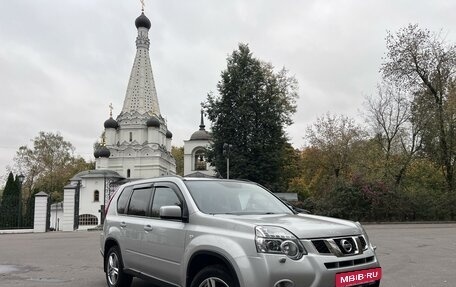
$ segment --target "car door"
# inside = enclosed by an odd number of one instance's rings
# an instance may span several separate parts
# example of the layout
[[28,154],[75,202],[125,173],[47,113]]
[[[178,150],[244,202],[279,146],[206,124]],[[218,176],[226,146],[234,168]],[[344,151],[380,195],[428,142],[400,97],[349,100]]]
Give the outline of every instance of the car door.
[[151,208],[151,216],[146,223],[143,245],[143,253],[147,254],[147,263],[145,266],[147,274],[160,280],[175,284],[180,284],[180,274],[181,264],[184,252],[185,235],[186,224],[182,220],[160,219],[159,212],[161,206],[179,205],[185,211],[185,203],[182,195],[179,189],[175,184],[167,182],[159,182],[154,184],[154,190]]
[[141,271],[143,267],[146,263],[145,254],[142,253],[142,242],[144,241],[145,233],[144,228],[149,212],[152,195],[153,191],[152,184],[140,185],[134,187],[127,207],[125,216],[123,216],[120,222],[120,226],[122,234],[123,242],[120,243],[125,267],[134,270]]

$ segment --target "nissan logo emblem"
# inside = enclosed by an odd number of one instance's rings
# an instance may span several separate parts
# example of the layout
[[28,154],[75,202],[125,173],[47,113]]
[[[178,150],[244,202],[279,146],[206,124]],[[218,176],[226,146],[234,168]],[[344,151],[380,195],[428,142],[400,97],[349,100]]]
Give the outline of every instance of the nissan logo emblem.
[[353,247],[352,243],[351,243],[347,240],[346,239],[342,239],[340,242],[340,243],[342,247],[346,253],[351,253],[353,251]]

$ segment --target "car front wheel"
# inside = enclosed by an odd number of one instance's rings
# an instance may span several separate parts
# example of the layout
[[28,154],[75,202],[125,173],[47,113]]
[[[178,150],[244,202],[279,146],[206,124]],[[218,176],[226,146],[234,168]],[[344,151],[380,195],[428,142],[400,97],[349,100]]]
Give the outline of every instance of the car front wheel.
[[132,276],[125,273],[124,274],[122,259],[119,247],[117,246],[112,246],[109,250],[105,259],[106,280],[109,287],[130,287],[132,280]]
[[199,271],[192,281],[191,287],[238,287],[238,285],[229,274],[223,266],[219,265],[212,266],[208,266]]

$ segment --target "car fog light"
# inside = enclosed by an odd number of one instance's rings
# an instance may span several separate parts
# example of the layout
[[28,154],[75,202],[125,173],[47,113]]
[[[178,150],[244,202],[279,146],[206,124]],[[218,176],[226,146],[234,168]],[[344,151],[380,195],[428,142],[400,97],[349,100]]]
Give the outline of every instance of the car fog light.
[[274,287],[293,287],[295,286],[293,282],[293,281],[286,279],[278,281],[274,285]]

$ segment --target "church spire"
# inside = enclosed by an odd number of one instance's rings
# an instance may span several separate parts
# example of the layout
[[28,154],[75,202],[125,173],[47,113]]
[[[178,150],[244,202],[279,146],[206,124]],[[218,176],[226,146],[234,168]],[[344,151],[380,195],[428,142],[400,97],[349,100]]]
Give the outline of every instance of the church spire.
[[201,120],[200,127],[199,125],[200,130],[205,130],[204,117],[204,112],[205,111],[201,110]]
[[130,76],[128,85],[122,110],[119,116],[122,119],[137,113],[147,119],[154,115],[160,116],[160,112],[157,94],[155,86],[151,64],[149,56],[149,51],[150,41],[148,35],[149,30],[151,27],[151,23],[147,16],[142,12],[140,16],[136,18],[135,23],[138,33],[136,40],[136,44],[137,50]]

